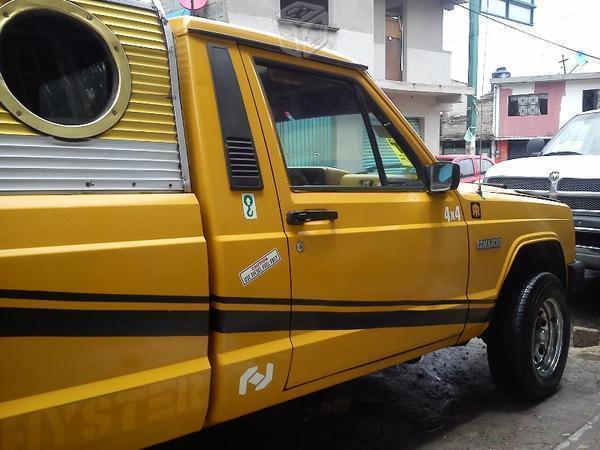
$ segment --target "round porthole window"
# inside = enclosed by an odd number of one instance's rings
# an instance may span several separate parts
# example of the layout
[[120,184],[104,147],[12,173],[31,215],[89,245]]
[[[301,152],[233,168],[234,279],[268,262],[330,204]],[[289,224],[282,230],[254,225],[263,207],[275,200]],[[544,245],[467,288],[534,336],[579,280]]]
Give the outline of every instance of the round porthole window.
[[127,58],[119,41],[112,31],[97,18],[82,8],[62,0],[13,0],[0,8],[0,102],[19,120],[42,133],[62,138],[75,139],[87,138],[101,134],[117,123],[125,111],[131,94],[131,76]]

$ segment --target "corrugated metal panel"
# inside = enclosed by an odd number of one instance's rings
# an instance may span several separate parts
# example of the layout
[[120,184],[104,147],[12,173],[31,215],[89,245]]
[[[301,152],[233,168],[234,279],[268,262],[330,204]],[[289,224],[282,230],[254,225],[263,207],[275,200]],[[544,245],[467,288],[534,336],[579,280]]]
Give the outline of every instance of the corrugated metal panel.
[[277,124],[277,129],[288,167],[311,166],[328,166],[335,167],[336,163],[333,156],[335,147],[334,138],[333,117],[320,117],[309,119],[295,120]]
[[[399,158],[394,152],[386,138],[378,137],[376,139],[379,151],[381,155],[383,164],[386,168],[386,174],[399,173],[403,173],[402,168],[396,167],[399,163]],[[376,173],[376,165],[373,153],[366,129],[363,133],[363,166],[364,170],[369,169]]]
[[[387,175],[396,174],[406,174],[406,168],[400,167],[400,160],[385,137],[376,136],[376,140],[379,152]],[[375,160],[372,148],[368,136],[366,128],[363,132],[363,166],[364,170],[368,170],[377,173]],[[373,126],[381,126],[380,122],[373,116],[371,116],[371,122]]]
[[[339,162],[335,157],[336,144],[335,137],[334,118],[330,117],[319,117],[321,118],[305,119],[285,122],[277,124],[278,133],[288,167],[319,166],[339,167]],[[387,174],[402,174],[406,172],[406,168],[398,167],[400,160],[385,137],[377,137],[377,142]],[[366,130],[363,126],[362,143],[362,170],[377,171],[373,152]],[[371,117],[373,125],[380,125],[376,118]]]
[[179,152],[176,144],[158,143],[134,143],[127,141],[99,140],[95,139],[82,142],[66,142],[46,137],[5,137],[0,140],[0,192],[33,192],[56,191],[69,192],[102,191],[183,191],[182,175]]
[[415,131],[419,137],[424,138],[424,136],[421,124],[421,119],[419,118],[406,117],[406,119]]
[[[73,3],[87,10],[99,18],[112,30],[122,43],[128,58],[132,74],[133,92],[127,112],[123,117],[112,129],[97,138],[106,139],[175,143],[177,139],[169,75],[168,55],[162,28],[156,12],[127,5],[91,0],[73,0]],[[0,135],[10,135],[35,136],[39,133],[18,121],[0,105]]]

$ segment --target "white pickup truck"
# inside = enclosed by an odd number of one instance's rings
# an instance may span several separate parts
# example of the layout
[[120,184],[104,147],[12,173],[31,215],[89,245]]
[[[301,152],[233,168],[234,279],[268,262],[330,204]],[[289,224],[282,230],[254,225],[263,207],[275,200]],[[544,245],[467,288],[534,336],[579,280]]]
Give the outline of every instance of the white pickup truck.
[[486,173],[485,182],[491,184],[497,184],[505,187],[539,196],[549,197],[567,204],[572,208],[576,232],[577,252],[577,259],[583,262],[587,268],[600,270],[600,110],[594,110],[577,115],[564,125],[554,138],[542,148],[541,140],[532,140],[528,145],[528,154],[537,153],[536,156],[507,161],[494,166]]

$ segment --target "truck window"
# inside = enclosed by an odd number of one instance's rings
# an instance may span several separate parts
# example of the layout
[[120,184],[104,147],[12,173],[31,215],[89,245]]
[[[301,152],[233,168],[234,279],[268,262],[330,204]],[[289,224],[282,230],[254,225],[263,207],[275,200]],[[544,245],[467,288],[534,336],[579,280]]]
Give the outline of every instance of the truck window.
[[272,114],[292,187],[313,186],[333,186],[350,188],[389,185],[408,187],[421,186],[415,166],[403,148],[391,134],[389,123],[353,82],[277,66],[272,67],[258,63],[257,68]]
[[470,177],[475,175],[473,163],[471,159],[463,159],[458,161],[458,163],[460,167],[461,178]]
[[[480,175],[484,175],[487,171],[488,170],[493,166],[492,162],[484,159],[483,158],[480,162]],[[478,162],[479,164],[479,159]]]

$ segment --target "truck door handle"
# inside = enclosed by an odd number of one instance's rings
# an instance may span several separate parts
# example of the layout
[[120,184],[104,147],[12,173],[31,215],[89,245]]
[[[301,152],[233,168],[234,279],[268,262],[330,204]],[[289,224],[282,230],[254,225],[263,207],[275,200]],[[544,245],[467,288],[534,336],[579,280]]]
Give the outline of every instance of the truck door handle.
[[290,225],[301,225],[308,222],[317,221],[333,221],[338,219],[338,212],[330,210],[302,210],[298,211],[292,211],[287,213],[287,223]]

